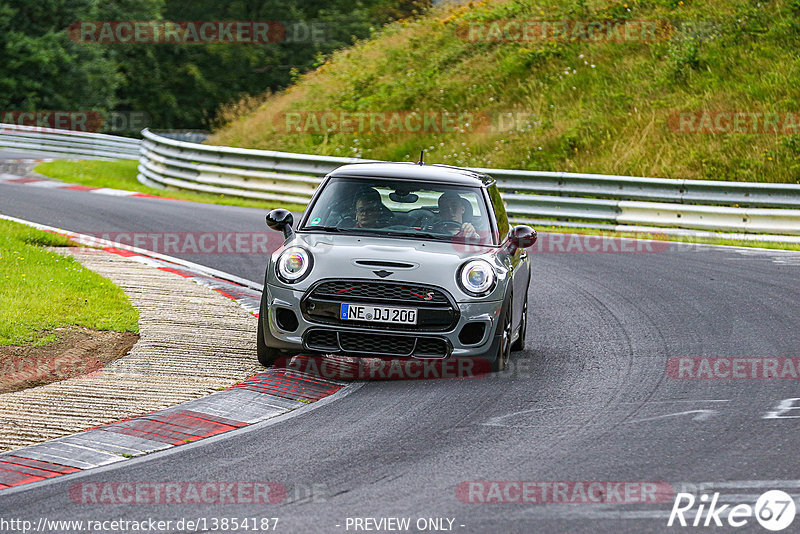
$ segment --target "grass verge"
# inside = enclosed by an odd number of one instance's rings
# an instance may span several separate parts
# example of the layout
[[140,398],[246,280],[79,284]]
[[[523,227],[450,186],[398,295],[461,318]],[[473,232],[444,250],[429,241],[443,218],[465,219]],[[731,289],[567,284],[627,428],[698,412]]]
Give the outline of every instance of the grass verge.
[[[427,161],[461,166],[778,183],[800,183],[800,128],[798,124],[800,69],[796,56],[800,41],[800,0],[717,0],[712,2],[675,0],[484,0],[476,2],[451,2],[411,20],[398,21],[376,32],[374,36],[320,60],[320,66],[283,92],[265,95],[222,110],[219,127],[209,142],[220,145],[387,160],[414,161],[425,148]],[[646,38],[589,38],[586,30],[593,25],[609,28],[638,21],[656,25],[658,33]],[[570,36],[524,39],[520,26],[575,22]],[[399,112],[413,110],[436,117],[448,112],[452,122],[406,123]],[[759,124],[722,124],[733,111],[744,113]],[[717,122],[712,128],[686,126],[680,120],[701,116]],[[765,125],[765,117],[780,118],[776,127]]]
[[34,229],[22,224],[0,219],[0,340],[0,346],[25,344],[44,345],[56,341],[55,334],[41,334],[43,332],[70,325],[80,326],[96,330],[109,330],[121,332],[138,332],[138,312],[129,302],[123,291],[105,278],[85,268],[72,258],[62,256],[44,247],[75,246],[66,237]]
[[293,211],[302,211],[306,206],[262,200],[245,199],[224,195],[219,195],[174,189],[158,189],[143,185],[136,179],[138,162],[131,160],[112,161],[90,160],[81,160],[79,161],[53,161],[39,164],[34,170],[39,173],[50,178],[86,186],[134,191],[167,198],[171,198],[203,203],[249,207],[268,210],[275,208],[284,208]]

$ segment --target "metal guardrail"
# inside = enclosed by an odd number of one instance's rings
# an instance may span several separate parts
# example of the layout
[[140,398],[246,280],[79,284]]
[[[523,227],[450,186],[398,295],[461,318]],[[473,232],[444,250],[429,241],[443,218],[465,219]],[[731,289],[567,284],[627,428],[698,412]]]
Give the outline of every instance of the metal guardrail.
[[501,183],[504,191],[534,194],[568,196],[578,196],[686,204],[696,204],[761,207],[800,208],[800,184],[785,184],[652,178],[606,175],[496,169],[476,169],[490,174]]
[[0,147],[28,151],[35,151],[104,159],[138,159],[140,140],[104,134],[0,123]]
[[[665,179],[497,169],[476,169],[496,177],[512,221],[618,229],[622,226],[681,228],[721,232],[764,233],[800,235],[800,185]],[[144,130],[139,169],[139,181],[158,186],[168,186],[242,197],[304,204],[308,201],[323,175],[344,164],[371,161],[362,159],[298,154],[187,143]]]
[[[477,168],[496,178],[512,221],[559,226],[585,226],[611,229],[653,227],[759,234],[800,235],[800,184],[779,184],[647,178],[624,176]],[[138,180],[150,186],[176,188],[255,199],[306,204],[325,174],[342,165],[376,160],[299,154],[198,144],[204,137],[196,132],[159,134],[144,129],[142,141],[101,134],[46,129],[2,124],[0,128],[0,147],[35,150],[89,157],[139,159]]]
[[321,181],[321,176],[344,164],[363,162],[369,160],[308,155],[197,144],[178,140],[154,133],[146,129],[142,133],[143,137],[139,170],[139,180],[149,185],[179,188],[256,199],[306,204]]

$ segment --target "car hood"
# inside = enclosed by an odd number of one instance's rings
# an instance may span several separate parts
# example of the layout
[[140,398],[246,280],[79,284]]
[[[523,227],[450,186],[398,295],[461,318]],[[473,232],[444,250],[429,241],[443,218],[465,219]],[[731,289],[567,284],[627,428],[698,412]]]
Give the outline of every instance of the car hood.
[[[330,278],[345,278],[411,282],[429,284],[447,289],[457,301],[492,300],[501,300],[504,296],[493,293],[479,299],[469,296],[461,291],[456,281],[456,273],[465,262],[472,259],[484,259],[493,265],[500,281],[506,277],[506,266],[498,259],[497,248],[460,243],[396,238],[323,234],[296,234],[272,255],[272,265],[284,249],[293,246],[300,246],[312,253],[314,262],[311,273],[301,282],[288,286],[277,279],[272,266],[267,273],[267,280],[270,284],[284,286],[303,291],[318,280]],[[386,264],[402,264],[395,266]]]

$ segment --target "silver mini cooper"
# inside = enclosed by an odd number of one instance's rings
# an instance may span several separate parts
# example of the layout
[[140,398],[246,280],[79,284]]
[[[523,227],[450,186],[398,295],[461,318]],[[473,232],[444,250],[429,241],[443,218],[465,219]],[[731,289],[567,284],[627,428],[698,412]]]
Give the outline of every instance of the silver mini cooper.
[[257,351],[259,362],[266,366],[293,354],[418,359],[484,358],[495,372],[505,368],[511,351],[524,349],[527,320],[527,296],[531,275],[530,260],[525,249],[536,243],[536,231],[526,225],[511,228],[495,180],[486,174],[448,166],[405,163],[367,163],[342,166],[324,177],[295,230],[291,213],[279,208],[267,214],[267,226],[284,233],[285,244],[273,253],[266,271],[258,328]]

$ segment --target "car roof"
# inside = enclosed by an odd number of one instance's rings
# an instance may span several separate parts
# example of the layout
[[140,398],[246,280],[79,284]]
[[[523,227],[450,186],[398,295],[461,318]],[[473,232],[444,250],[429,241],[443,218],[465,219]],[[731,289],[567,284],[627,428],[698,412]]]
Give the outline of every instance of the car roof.
[[495,181],[491,176],[478,172],[462,168],[438,164],[428,165],[423,165],[407,162],[392,162],[388,163],[361,163],[344,165],[329,173],[329,177],[368,177],[398,179],[426,182],[436,182],[454,184],[476,187],[491,185]]

